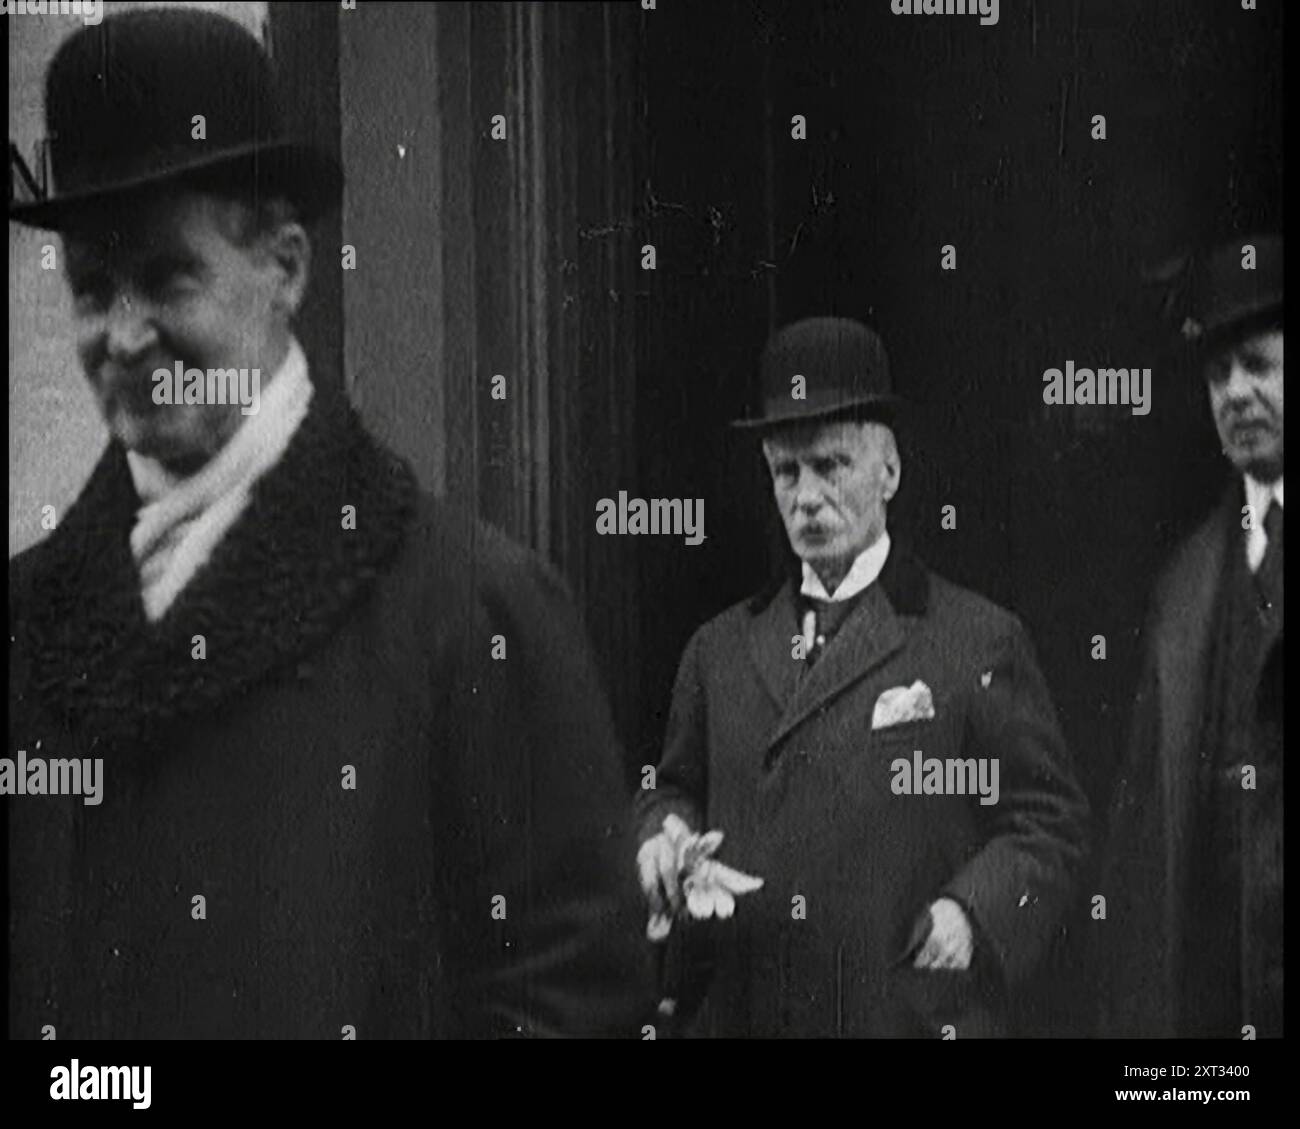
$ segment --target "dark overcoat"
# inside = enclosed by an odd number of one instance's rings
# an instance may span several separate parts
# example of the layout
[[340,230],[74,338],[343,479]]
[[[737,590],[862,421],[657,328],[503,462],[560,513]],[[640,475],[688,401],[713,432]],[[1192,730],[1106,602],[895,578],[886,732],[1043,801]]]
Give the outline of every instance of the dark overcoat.
[[557,1034],[636,1034],[648,998],[618,748],[579,619],[557,577],[526,549],[420,493],[407,466],[370,440],[342,398],[319,394],[280,463],[254,487],[251,504],[162,620],[146,624],[128,540],[137,500],[121,448],[110,445],[81,496],[49,538],[10,563],[10,756],[103,758],[105,791],[99,807],[65,795],[6,799],[10,1034],[35,1039],[51,1024],[60,1038],[414,1038]]
[[[688,997],[694,969],[714,967],[693,1032],[725,1036],[968,1036],[1006,1033],[1009,997],[1028,979],[1059,929],[1073,874],[1084,850],[1086,801],[1076,784],[1048,692],[1023,629],[1012,614],[932,574],[896,543],[880,576],[813,667],[793,657],[792,637],[799,633],[795,584],[732,608],[702,627],[687,644],[676,681],[665,751],[654,785],[639,801],[642,840],[673,810],[696,829],[720,829],[726,834],[718,858],[765,881],[760,891],[739,897],[734,918],[679,929],[681,952],[666,963]],[[895,760],[911,760],[918,749],[928,758],[998,758],[1000,793],[996,804],[981,806],[976,795],[895,793]],[[967,972],[918,971],[911,967],[928,905],[943,895],[957,900],[973,922],[977,955]],[[874,706],[884,691],[921,680],[931,691],[934,717],[872,730]]]
[[[1228,489],[1217,507],[1179,548],[1157,582],[1147,620],[1142,671],[1135,700],[1129,742],[1110,802],[1100,888],[1107,900],[1105,921],[1097,923],[1093,952],[1100,1034],[1113,1037],[1173,1037],[1182,1033],[1185,1020],[1184,953],[1197,939],[1188,926],[1196,917],[1187,898],[1196,837],[1198,762],[1210,754],[1204,723],[1216,622],[1215,610],[1230,548],[1242,546],[1242,495],[1239,481]],[[1264,666],[1255,701],[1258,720],[1280,730],[1283,694],[1280,640]]]

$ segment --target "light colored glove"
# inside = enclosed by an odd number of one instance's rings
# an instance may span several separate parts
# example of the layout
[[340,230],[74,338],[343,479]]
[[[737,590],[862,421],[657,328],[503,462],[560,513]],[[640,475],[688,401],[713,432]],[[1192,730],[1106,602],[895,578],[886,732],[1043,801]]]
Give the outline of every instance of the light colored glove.
[[703,834],[694,833],[680,817],[670,814],[664,818],[663,830],[641,845],[637,858],[639,877],[650,907],[647,935],[651,941],[662,941],[668,936],[673,916],[679,916],[684,905],[690,916],[699,919],[730,917],[734,913],[736,896],[759,889],[764,884],[761,879],[747,875],[711,858],[723,841],[723,832],[714,830]]
[[735,909],[735,896],[755,891],[762,887],[763,879],[746,874],[710,858],[703,858],[682,883],[690,916],[699,919],[706,919],[715,915],[723,920],[732,916]]
[[664,819],[664,829],[643,843],[637,854],[637,865],[641,887],[648,900],[650,912],[647,935],[651,941],[660,941],[667,937],[670,927],[670,915],[679,911],[682,904],[679,880],[678,851],[678,840],[690,834],[689,828],[678,816],[670,815]]
[[951,898],[940,898],[930,906],[932,926],[930,934],[915,958],[914,967],[925,969],[964,970],[969,968],[973,951],[973,936],[971,927],[963,908]]

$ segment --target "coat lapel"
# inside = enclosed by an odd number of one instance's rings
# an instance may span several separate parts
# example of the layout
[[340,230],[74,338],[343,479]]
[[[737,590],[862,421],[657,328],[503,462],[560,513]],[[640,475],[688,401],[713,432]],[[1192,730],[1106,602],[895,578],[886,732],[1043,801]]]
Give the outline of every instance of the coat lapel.
[[750,657],[757,670],[760,681],[779,709],[784,711],[790,701],[805,665],[793,657],[793,637],[798,631],[798,614],[794,581],[787,581],[750,621],[747,640]]
[[[152,625],[145,618],[128,536],[139,504],[121,447],[112,443],[63,523],[37,551],[29,606],[21,617],[39,698],[94,741],[146,743],[161,724],[211,709],[326,641],[401,546],[415,509],[418,488],[408,467],[367,435],[344,398],[320,391],[280,462],[255,485],[247,508],[164,617]],[[354,506],[355,529],[345,529],[344,506]],[[204,636],[205,658],[193,658],[196,635]]]
[[1179,888],[1179,860],[1185,857],[1186,833],[1190,823],[1199,744],[1197,738],[1203,720],[1204,694],[1218,598],[1230,536],[1238,525],[1239,487],[1231,487],[1211,518],[1197,530],[1180,567],[1175,571],[1167,596],[1169,614],[1156,639],[1162,734],[1160,762],[1171,825],[1166,868],[1171,890]]
[[[877,582],[868,589],[858,606],[842,626],[823,656],[808,670],[790,657],[789,632],[782,626],[775,631],[767,625],[754,631],[750,637],[763,648],[751,647],[769,690],[790,688],[783,696],[773,694],[783,711],[767,742],[769,752],[805,721],[853,685],[870,675],[904,646],[914,618],[925,613],[928,601],[928,578],[924,569],[902,543],[895,543]],[[772,606],[783,603],[787,609],[794,609],[794,584],[792,580]],[[773,634],[783,634],[784,648],[777,651]],[[794,620],[787,610],[784,621]]]

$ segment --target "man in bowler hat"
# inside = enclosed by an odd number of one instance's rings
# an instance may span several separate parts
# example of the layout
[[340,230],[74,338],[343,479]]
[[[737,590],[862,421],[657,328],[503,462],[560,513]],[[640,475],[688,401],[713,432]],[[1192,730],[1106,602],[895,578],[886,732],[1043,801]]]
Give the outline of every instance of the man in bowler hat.
[[[111,439],[82,493],[50,537],[10,563],[10,758],[33,773],[7,796],[9,1035],[19,1038],[385,1038],[640,1034],[639,895],[628,869],[617,747],[584,634],[562,584],[533,554],[418,489],[409,466],[366,434],[324,357],[308,358],[291,327],[306,290],[311,246],[305,223],[336,199],[342,178],[334,160],[282,131],[269,62],[255,38],[216,14],[174,9],[130,12],[74,33],[51,62],[45,95],[55,193],[11,206],[11,219],[61,233],[78,353]],[[102,764],[102,794],[95,804],[43,787],[41,762]],[[224,373],[260,372],[258,407],[233,397]],[[185,373],[184,397],[156,396],[178,364]]]
[[[1057,934],[1083,844],[1087,804],[1076,784],[1051,701],[1024,629],[1014,615],[930,572],[888,528],[886,511],[901,482],[902,462],[892,426],[898,409],[883,343],[873,330],[845,318],[810,318],[776,332],[762,356],[763,415],[736,425],[758,435],[799,573],[719,615],[694,633],[679,664],[663,758],[640,803],[638,869],[653,921],[669,921],[668,943],[681,933],[682,965],[715,969],[690,1030],[701,1035],[791,1037],[860,1036],[966,1037],[1009,1033],[1008,1007]],[[705,836],[713,861],[742,873],[721,898],[706,887],[719,876],[683,867],[683,828]],[[976,778],[999,785],[975,795]]]
[[1236,238],[1192,259],[1182,326],[1193,366],[1201,371],[1219,441],[1233,473],[1220,501],[1174,556],[1156,585],[1147,623],[1143,671],[1132,718],[1131,742],[1113,797],[1101,893],[1108,899],[1107,917],[1096,924],[1104,1033],[1118,1036],[1275,1037],[1283,1035],[1283,351],[1283,240],[1279,234]]

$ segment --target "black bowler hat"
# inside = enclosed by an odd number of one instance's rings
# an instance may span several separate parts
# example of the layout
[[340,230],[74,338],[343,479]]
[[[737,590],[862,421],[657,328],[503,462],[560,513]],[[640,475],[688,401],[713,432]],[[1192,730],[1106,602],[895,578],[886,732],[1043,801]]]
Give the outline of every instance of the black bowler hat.
[[[184,178],[218,178],[259,197],[283,191],[308,219],[336,200],[343,180],[337,162],[326,152],[285,132],[279,110],[272,67],[257,38],[235,22],[210,12],[169,8],[139,10],[107,17],[98,25],[83,27],[59,47],[46,75],[45,109],[53,187],[46,198],[10,203],[9,218],[34,227],[59,230],[88,205],[111,200],[127,192]],[[194,116],[204,118],[206,139],[193,140]]]
[[[848,417],[869,418],[892,423],[903,400],[892,392],[887,354],[880,336],[862,323],[846,318],[816,317],[800,320],[775,332],[766,344],[760,364],[761,416],[733,421],[732,427],[767,430],[792,423]],[[803,377],[803,398],[796,398],[796,376]]]
[[[1256,328],[1263,328],[1281,319],[1283,305],[1283,238],[1279,233],[1236,237],[1192,259],[1186,284],[1187,295],[1181,329],[1182,338],[1192,346],[1214,349],[1231,343]],[[1254,247],[1254,269],[1245,269],[1242,264],[1247,258],[1247,247]]]

